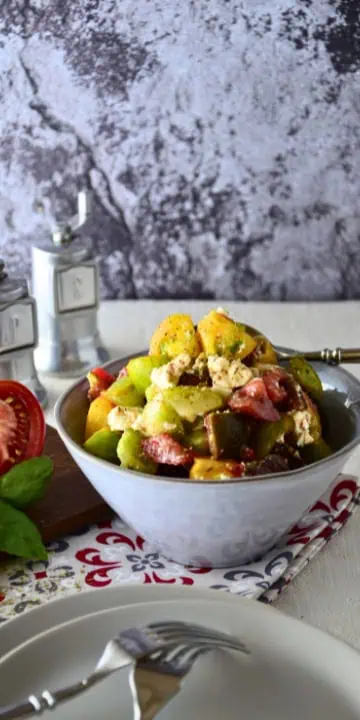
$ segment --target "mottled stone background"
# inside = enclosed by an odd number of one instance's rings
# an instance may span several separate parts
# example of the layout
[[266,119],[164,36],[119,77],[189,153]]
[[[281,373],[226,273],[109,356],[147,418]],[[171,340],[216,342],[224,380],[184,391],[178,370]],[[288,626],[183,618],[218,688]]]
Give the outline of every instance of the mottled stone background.
[[103,297],[212,297],[260,299],[319,299],[360,297],[360,29],[359,0],[0,0],[0,175],[0,250],[12,271],[30,271],[30,243],[44,234],[52,217],[73,214],[77,189],[87,185],[94,189],[95,199],[91,233],[101,260]]

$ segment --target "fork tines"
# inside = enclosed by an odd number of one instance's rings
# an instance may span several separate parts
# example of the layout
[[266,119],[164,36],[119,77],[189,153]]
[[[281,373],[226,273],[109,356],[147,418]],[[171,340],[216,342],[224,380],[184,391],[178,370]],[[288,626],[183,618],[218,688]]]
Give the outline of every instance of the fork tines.
[[186,675],[200,657],[215,649],[221,649],[221,645],[217,644],[215,645],[206,645],[199,647],[198,645],[174,646],[164,648],[151,655],[150,657],[139,662],[137,666],[165,674],[175,675],[181,677]]
[[198,645],[212,644],[217,645],[221,644],[226,647],[249,655],[249,649],[239,640],[226,633],[212,629],[206,628],[200,625],[178,621],[163,621],[148,624],[148,631],[153,632],[166,643],[171,642],[175,644],[195,643]]

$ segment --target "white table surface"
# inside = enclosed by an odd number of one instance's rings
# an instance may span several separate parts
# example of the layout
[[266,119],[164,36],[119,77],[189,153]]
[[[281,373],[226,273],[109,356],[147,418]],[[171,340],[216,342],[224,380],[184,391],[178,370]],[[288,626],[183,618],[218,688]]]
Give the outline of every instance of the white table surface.
[[[196,321],[209,309],[219,306],[226,308],[235,317],[260,329],[277,344],[303,349],[320,349],[324,347],[351,347],[360,346],[357,333],[360,327],[360,302],[298,304],[188,301],[140,301],[104,301],[99,312],[99,327],[102,338],[112,357],[119,357],[146,348],[154,328],[161,319],[172,312],[189,312]],[[291,615],[304,620],[337,636],[360,649],[360,509],[346,526],[305,569],[276,602],[276,607]],[[49,393],[48,422],[52,424],[52,411],[55,400],[73,381],[41,377]],[[360,473],[360,448],[346,466],[346,470],[355,474]],[[352,366],[353,373],[360,378],[360,366]]]

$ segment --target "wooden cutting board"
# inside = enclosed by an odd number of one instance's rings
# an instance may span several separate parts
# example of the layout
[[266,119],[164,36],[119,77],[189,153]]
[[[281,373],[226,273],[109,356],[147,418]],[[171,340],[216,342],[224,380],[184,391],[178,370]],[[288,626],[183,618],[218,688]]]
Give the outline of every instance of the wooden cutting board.
[[35,522],[45,543],[63,536],[76,531],[89,524],[106,521],[113,516],[113,512],[94,489],[75,463],[65,447],[56,430],[47,425],[47,432],[44,453],[52,458],[54,465],[54,471],[51,483],[44,497],[33,505],[27,511],[28,516]]

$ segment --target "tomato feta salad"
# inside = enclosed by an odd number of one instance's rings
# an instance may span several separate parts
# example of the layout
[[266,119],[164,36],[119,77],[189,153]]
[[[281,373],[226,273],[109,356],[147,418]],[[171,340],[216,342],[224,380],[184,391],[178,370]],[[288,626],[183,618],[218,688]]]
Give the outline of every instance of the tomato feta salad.
[[89,408],[86,421],[84,448],[91,454],[139,472],[175,476],[200,480],[217,480],[282,472],[298,468],[332,454],[324,439],[318,404],[322,393],[321,381],[312,367],[300,356],[293,356],[286,368],[279,365],[275,349],[265,336],[255,334],[233,319],[222,309],[210,311],[196,326],[188,314],[173,314],[163,320],[153,334],[148,355],[131,359],[116,378],[101,367],[89,373]]

